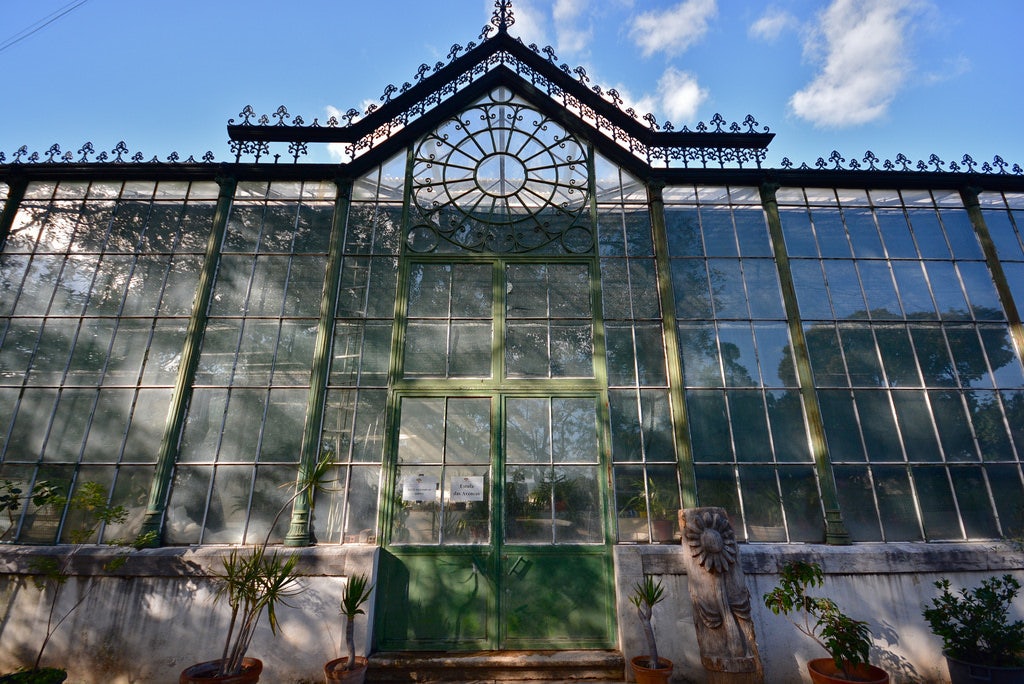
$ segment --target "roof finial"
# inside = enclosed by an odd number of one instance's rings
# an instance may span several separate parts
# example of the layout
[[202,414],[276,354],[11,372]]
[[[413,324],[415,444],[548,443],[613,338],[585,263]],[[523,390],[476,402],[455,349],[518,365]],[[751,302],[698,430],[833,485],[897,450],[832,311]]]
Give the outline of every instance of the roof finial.
[[494,5],[495,9],[492,15],[492,19],[491,23],[497,28],[499,33],[507,33],[508,28],[516,22],[512,10],[512,4],[511,0],[495,0]]

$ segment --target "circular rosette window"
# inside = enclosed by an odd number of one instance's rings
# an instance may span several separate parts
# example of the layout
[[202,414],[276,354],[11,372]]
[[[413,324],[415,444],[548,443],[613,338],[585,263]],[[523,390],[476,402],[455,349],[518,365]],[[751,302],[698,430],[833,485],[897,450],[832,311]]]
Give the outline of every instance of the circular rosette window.
[[406,238],[410,249],[420,252],[445,251],[448,245],[474,251],[525,252],[548,246],[549,250],[583,254],[593,249],[593,234],[585,210],[589,202],[585,148],[559,124],[502,90],[494,91],[487,100],[461,113],[421,140],[415,154],[413,173],[413,198],[418,217]]

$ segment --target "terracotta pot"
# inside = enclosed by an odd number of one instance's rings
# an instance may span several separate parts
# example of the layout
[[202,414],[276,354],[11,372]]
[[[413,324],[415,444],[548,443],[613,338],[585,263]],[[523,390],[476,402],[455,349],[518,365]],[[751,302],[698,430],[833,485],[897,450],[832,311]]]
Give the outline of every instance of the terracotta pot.
[[979,682],[994,684],[1018,684],[1024,681],[1024,666],[1016,667],[993,667],[981,664],[976,664],[960,660],[944,654],[947,663],[951,684],[971,684]]
[[254,684],[259,681],[263,666],[263,662],[256,658],[244,657],[242,671],[236,675],[219,676],[216,674],[219,668],[220,660],[207,661],[193,665],[183,671],[179,678],[179,684]]
[[649,661],[649,657],[645,655],[643,656],[637,656],[631,659],[631,665],[637,684],[666,684],[671,676],[673,671],[673,662],[665,658],[658,658],[659,668],[653,669],[646,667]]
[[324,672],[327,683],[334,682],[344,682],[347,684],[363,684],[366,675],[368,664],[367,658],[355,656],[355,667],[351,670],[346,670],[345,667],[348,661],[348,657],[344,657],[333,660],[324,665]]
[[835,664],[832,658],[813,659],[806,664],[812,681],[816,684],[849,684],[849,682],[856,682],[866,684],[888,684],[889,676],[884,670],[866,663],[847,667],[850,677],[845,677]]

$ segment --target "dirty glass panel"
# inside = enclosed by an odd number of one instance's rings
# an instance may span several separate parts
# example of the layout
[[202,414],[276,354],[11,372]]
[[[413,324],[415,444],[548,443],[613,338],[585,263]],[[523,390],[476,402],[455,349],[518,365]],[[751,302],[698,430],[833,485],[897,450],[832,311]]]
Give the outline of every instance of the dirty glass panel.
[[882,541],[881,527],[875,505],[870,470],[865,466],[833,466],[840,508],[843,512],[843,520],[852,538],[865,541]]

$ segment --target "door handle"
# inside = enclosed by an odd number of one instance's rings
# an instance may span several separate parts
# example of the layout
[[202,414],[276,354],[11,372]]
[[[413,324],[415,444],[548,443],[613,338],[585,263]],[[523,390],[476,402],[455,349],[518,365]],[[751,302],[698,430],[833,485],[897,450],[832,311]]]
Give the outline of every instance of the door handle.
[[515,574],[516,568],[526,560],[526,559],[520,556],[514,560],[515,561],[509,569],[509,576]]

